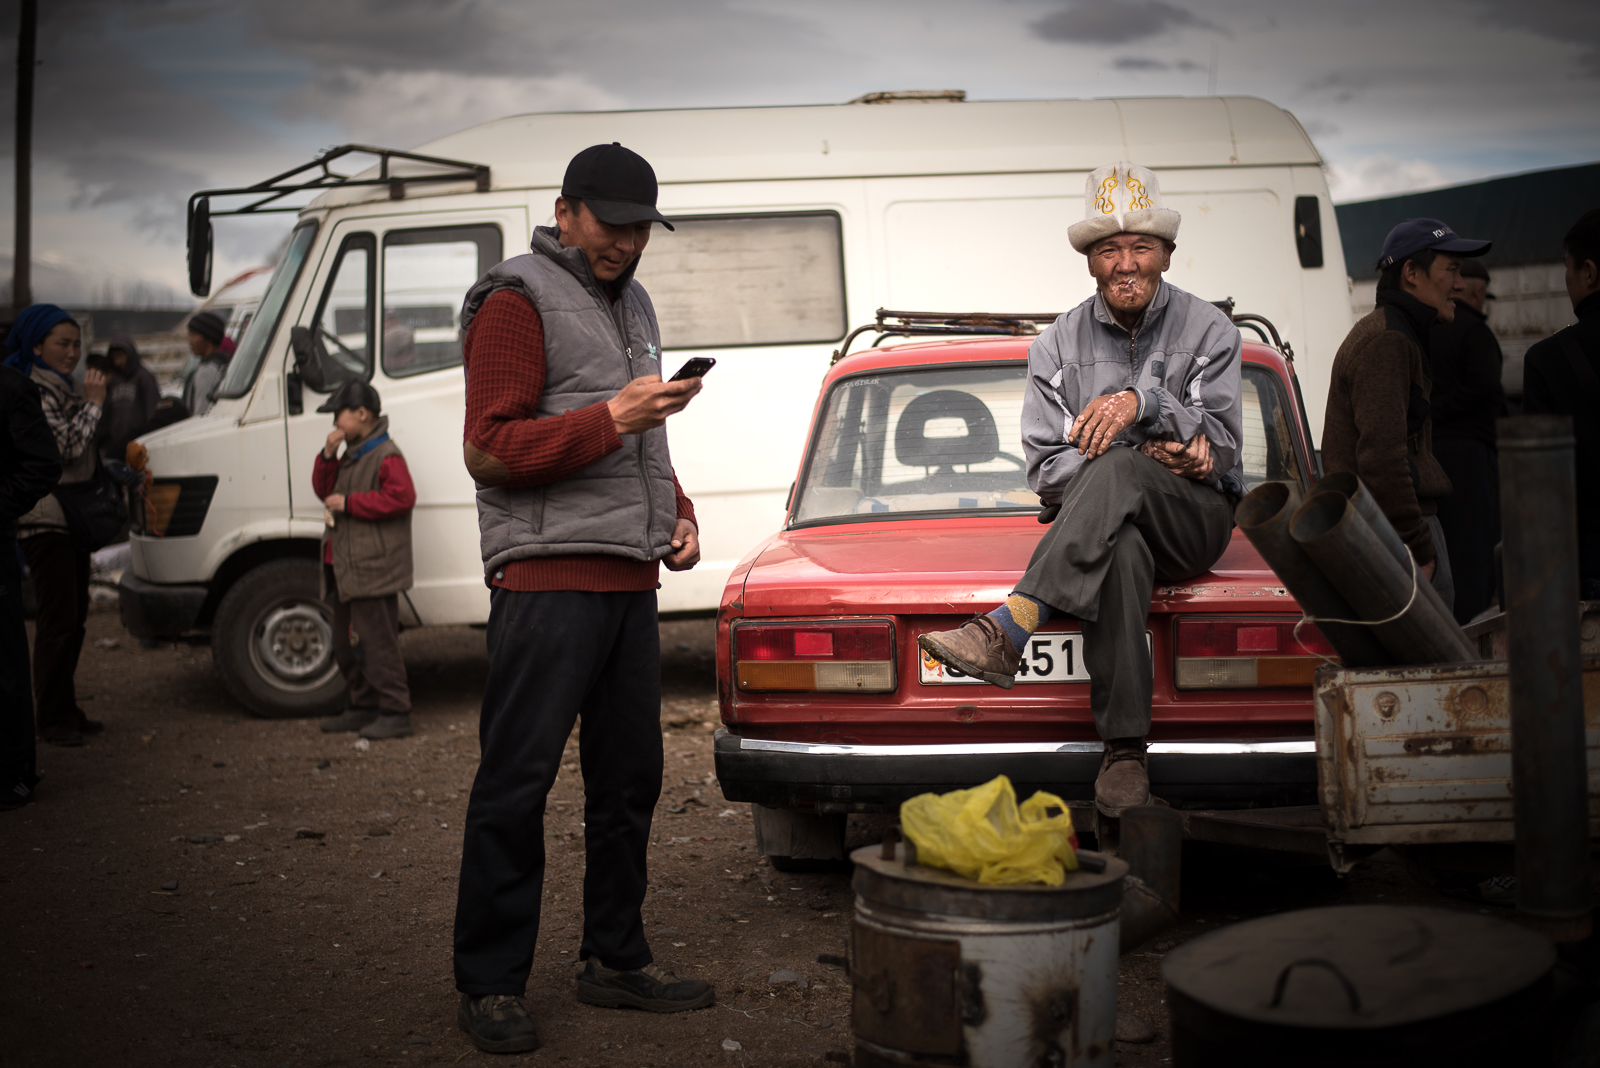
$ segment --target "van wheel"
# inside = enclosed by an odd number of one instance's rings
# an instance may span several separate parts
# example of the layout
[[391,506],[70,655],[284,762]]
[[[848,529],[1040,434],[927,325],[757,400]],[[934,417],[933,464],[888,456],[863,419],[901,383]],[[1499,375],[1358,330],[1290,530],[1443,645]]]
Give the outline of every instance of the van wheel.
[[849,867],[845,851],[845,834],[847,818],[844,814],[820,815],[810,811],[767,807],[757,803],[752,809],[757,848],[776,871],[788,873],[807,873],[839,871]]
[[323,716],[338,713],[344,702],[346,684],[333,657],[331,616],[319,595],[319,564],[306,559],[282,559],[265,563],[246,573],[228,590],[219,603],[212,630],[212,654],[220,679],[228,692],[255,716],[272,719]]

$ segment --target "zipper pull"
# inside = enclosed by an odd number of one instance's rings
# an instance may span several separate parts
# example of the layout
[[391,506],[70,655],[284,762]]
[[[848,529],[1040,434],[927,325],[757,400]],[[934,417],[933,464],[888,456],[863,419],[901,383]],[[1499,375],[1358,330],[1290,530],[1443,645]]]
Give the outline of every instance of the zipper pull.
[[631,361],[633,357],[631,346],[627,346],[625,349],[626,356],[629,361]]

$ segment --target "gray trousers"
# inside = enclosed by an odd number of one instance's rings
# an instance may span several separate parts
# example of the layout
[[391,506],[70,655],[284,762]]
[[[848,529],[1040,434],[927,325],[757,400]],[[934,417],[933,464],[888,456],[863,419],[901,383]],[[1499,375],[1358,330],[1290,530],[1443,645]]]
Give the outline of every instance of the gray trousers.
[[1181,581],[1207,571],[1220,557],[1232,538],[1232,504],[1216,489],[1172,473],[1134,448],[1114,447],[1084,466],[1067,486],[1059,514],[1040,541],[1017,590],[1082,621],[1084,666],[1091,676],[1090,699],[1097,730],[1104,740],[1147,736],[1151,723],[1152,661],[1145,634],[1155,581]]
[[[1437,515],[1424,515],[1423,518],[1430,529],[1436,555],[1436,565],[1431,584],[1448,610],[1454,611],[1455,592],[1453,571],[1444,526]],[[1491,587],[1492,585],[1492,551],[1491,553]]]

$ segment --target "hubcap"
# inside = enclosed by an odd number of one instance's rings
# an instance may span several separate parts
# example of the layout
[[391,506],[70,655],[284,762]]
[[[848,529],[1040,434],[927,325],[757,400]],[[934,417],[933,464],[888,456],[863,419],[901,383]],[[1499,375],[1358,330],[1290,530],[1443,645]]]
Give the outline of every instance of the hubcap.
[[255,630],[251,653],[262,676],[275,685],[287,689],[304,689],[319,686],[337,669],[332,657],[332,630],[319,605],[314,602],[295,601],[277,605],[263,615]]

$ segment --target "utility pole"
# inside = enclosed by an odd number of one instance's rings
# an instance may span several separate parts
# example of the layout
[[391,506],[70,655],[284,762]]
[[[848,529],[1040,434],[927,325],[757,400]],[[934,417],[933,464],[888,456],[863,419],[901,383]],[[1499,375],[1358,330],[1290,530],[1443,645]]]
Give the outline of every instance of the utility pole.
[[34,76],[36,61],[37,0],[21,0],[20,25],[18,36],[15,135],[15,191],[12,319],[32,303],[31,284],[31,161]]

